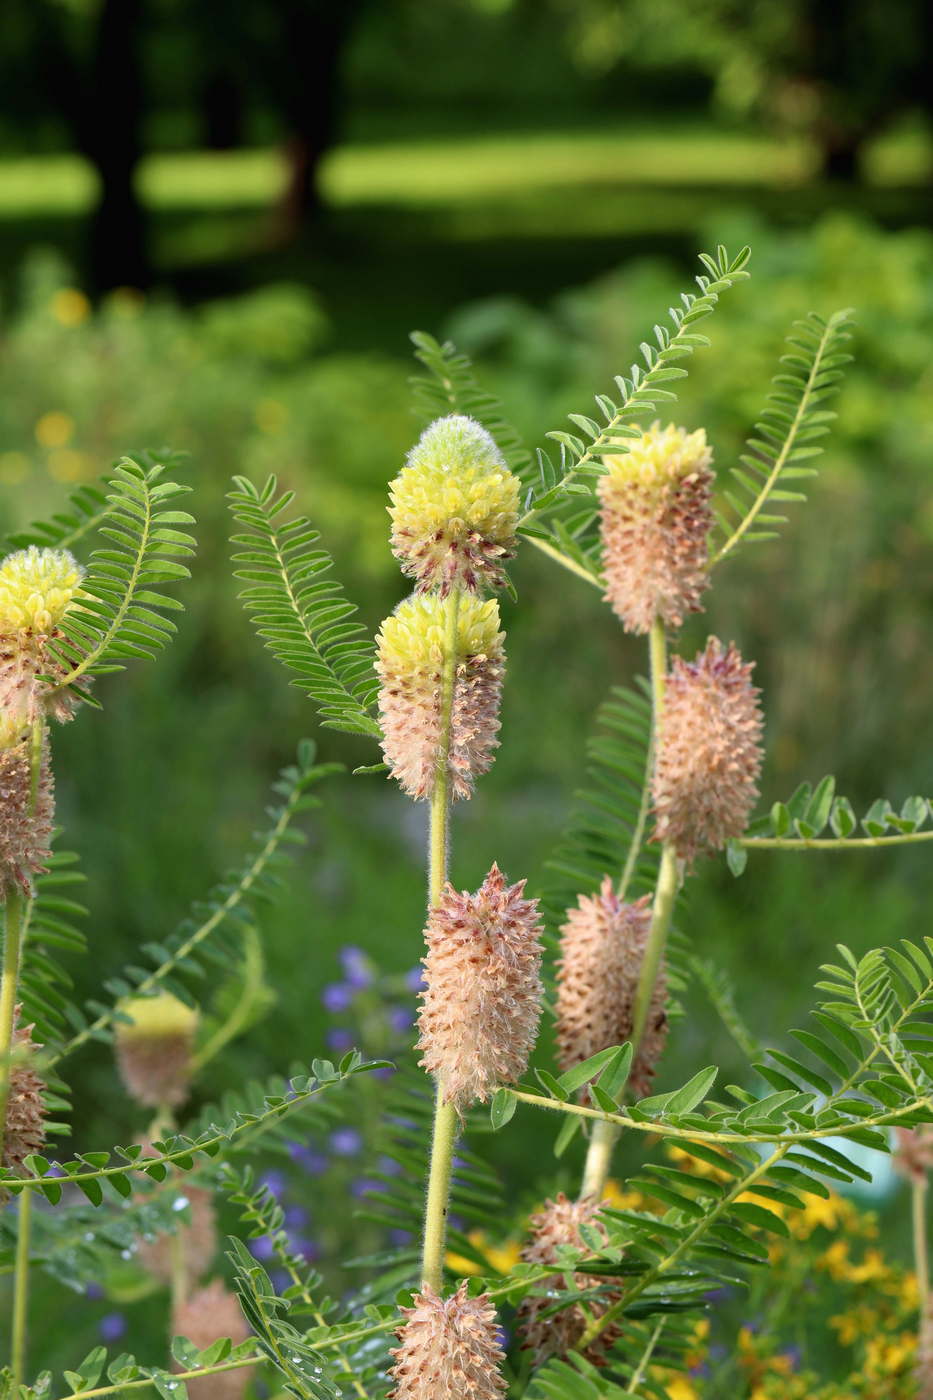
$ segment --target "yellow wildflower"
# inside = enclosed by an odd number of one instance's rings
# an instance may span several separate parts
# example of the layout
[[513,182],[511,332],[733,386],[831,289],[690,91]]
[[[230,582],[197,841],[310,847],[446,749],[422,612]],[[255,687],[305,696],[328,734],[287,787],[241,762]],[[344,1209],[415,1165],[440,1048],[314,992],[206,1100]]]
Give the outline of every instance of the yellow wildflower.
[[78,590],[82,575],[80,567],[68,551],[32,546],[7,556],[0,564],[0,633],[29,632],[46,635],[54,630],[71,604]]
[[73,327],[82,324],[91,313],[91,303],[83,292],[75,288],[63,288],[56,292],[51,299],[50,305],[53,316],[62,326]]
[[73,435],[75,428],[74,420],[68,415],[61,411],[53,410],[44,414],[37,420],[34,431],[37,442],[42,446],[48,448],[61,447],[68,443]]

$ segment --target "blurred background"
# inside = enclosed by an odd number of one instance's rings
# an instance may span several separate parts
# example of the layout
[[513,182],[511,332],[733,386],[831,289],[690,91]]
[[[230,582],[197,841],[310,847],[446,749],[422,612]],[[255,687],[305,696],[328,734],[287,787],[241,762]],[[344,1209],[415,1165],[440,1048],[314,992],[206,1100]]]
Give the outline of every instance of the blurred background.
[[[124,450],[169,444],[188,453],[201,546],[178,642],[159,661],[98,685],[104,713],[88,712],[56,738],[62,837],[87,870],[92,959],[71,969],[82,996],[177,921],[261,825],[268,786],[303,734],[318,734],[322,755],[354,766],[375,760],[364,744],[326,732],[256,641],[234,595],[224,496],[231,473],[278,474],[317,524],[364,619],[373,629],[405,591],[387,547],[386,487],[420,428],[410,409],[410,329],[455,337],[532,445],[607,388],[697,269],[697,249],[751,243],[753,281],[730,293],[708,326],[713,346],[696,357],[674,413],[688,427],[706,426],[721,471],[732,465],[761,405],[794,317],[856,307],[855,355],[819,479],[778,542],[755,547],[721,570],[706,615],[684,629],[688,651],[714,629],[757,660],[770,734],[765,803],[830,770],[856,805],[932,790],[931,680],[933,202],[929,56],[933,10],[912,0],[452,0],[236,0],[6,0],[0,57],[0,524],[5,530],[55,509]],[[339,957],[358,947],[391,979],[418,962],[424,820],[380,775],[329,782],[324,810],[309,821],[313,843],[263,924],[275,1012],[207,1071],[200,1095],[320,1052],[335,1009],[352,1003]],[[511,659],[500,758],[472,804],[456,814],[454,880],[474,888],[493,860],[536,885],[580,780],[586,731],[610,684],[630,680],[646,663],[593,593],[525,548],[513,568],[519,602],[503,604]],[[837,937],[859,948],[925,933],[933,880],[923,847],[896,855],[755,857],[740,884],[712,863],[692,882],[683,931],[736,979],[739,1007],[765,1039],[782,1039],[809,1007],[820,960]],[[141,1126],[116,1086],[106,1048],[95,1047],[74,1063],[81,1146],[131,1140]],[[718,1057],[738,1075],[739,1055],[698,987],[691,987],[661,1086]],[[529,1133],[495,1145],[516,1178]],[[402,996],[391,1033],[410,1044]],[[531,702],[544,675],[550,704]]]

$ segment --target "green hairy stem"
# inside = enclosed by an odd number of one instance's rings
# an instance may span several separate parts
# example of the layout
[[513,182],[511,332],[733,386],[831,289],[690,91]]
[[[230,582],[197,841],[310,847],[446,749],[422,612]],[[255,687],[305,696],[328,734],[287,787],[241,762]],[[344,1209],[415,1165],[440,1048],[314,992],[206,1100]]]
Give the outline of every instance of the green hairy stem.
[[[440,741],[434,785],[431,801],[428,863],[429,871],[429,908],[435,907],[440,900],[447,877],[450,802],[448,759],[457,659],[456,646],[460,591],[451,589],[446,603],[445,659],[442,683]],[[437,1085],[431,1153],[423,1228],[422,1282],[439,1293],[442,1287],[447,1218],[457,1117],[455,1108],[444,1100],[444,1086],[440,1079]]]

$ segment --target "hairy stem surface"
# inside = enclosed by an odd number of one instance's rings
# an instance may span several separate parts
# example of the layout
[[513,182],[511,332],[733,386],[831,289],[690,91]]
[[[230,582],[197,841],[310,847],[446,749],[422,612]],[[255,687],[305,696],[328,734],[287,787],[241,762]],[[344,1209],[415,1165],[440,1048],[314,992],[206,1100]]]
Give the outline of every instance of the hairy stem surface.
[[[428,896],[429,909],[439,904],[447,878],[449,811],[450,800],[448,758],[457,663],[457,626],[459,610],[459,592],[454,588],[446,601],[445,654],[442,682],[440,740],[431,805],[428,862],[429,883]],[[455,1107],[445,1102],[443,1081],[439,1080],[437,1086],[431,1154],[424,1216],[422,1270],[423,1283],[439,1293],[442,1287],[447,1218],[457,1117]]]
[[17,1386],[24,1381],[26,1361],[30,1250],[31,1222],[33,1196],[31,1192],[22,1192],[17,1203],[18,1219],[18,1228],[16,1250],[12,1315],[11,1362],[13,1385]]
[[[665,946],[678,886],[677,862],[672,849],[664,845],[655,893],[649,937],[641,967],[633,1014],[632,1045],[636,1055],[644,1031]],[[663,714],[664,688],[667,665],[667,646],[664,624],[656,619],[649,637],[653,722],[643,796],[638,822],[623,873],[619,897],[623,899],[636,862],[650,803],[651,776],[654,756],[658,751]],[[580,1197],[602,1196],[610,1172],[612,1151],[619,1134],[618,1126],[603,1120],[594,1127],[587,1154]]]

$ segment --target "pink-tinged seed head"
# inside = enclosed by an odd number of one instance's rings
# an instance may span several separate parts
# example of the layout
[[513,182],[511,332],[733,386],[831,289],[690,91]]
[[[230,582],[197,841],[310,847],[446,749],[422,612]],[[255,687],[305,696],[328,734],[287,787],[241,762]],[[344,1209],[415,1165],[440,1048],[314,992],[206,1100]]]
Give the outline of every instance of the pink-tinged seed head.
[[395,1384],[388,1400],[501,1400],[508,1389],[501,1370],[504,1356],[496,1314],[487,1295],[468,1297],[467,1283],[463,1282],[453,1295],[445,1301],[426,1285],[415,1298],[413,1307],[402,1309],[404,1321],[398,1332],[399,1346],[392,1353],[394,1359],[391,1374]]
[[[571,1202],[562,1192],[555,1199],[546,1201],[541,1211],[530,1218],[530,1240],[522,1250],[522,1259],[527,1263],[546,1266],[558,1263],[558,1249],[564,1245],[588,1254],[593,1252],[581,1236],[581,1226],[592,1225],[605,1240],[605,1232],[597,1217],[602,1204],[593,1197]],[[565,1287],[563,1277],[555,1275],[554,1280],[545,1280],[539,1287],[545,1296],[525,1298],[520,1309],[520,1329],[525,1346],[534,1352],[535,1365],[540,1365],[551,1356],[563,1356],[577,1348],[588,1323],[587,1314],[581,1306],[572,1304],[556,1313],[550,1312],[555,1302],[549,1294],[553,1287]],[[609,1324],[582,1354],[596,1366],[604,1364],[606,1353],[621,1333],[616,1324]],[[622,1296],[620,1290],[612,1290],[597,1299],[587,1299],[586,1308],[591,1318],[598,1319]],[[606,1284],[605,1276],[575,1274],[577,1287],[584,1290]]]
[[446,1099],[461,1113],[473,1103],[485,1101],[498,1085],[515,1081],[524,1073],[537,1036],[541,1010],[542,987],[540,977],[542,927],[538,917],[537,901],[523,898],[524,880],[510,887],[495,864],[477,893],[457,893],[448,883],[439,904],[430,911],[425,932],[427,951],[424,961],[425,991],[420,995],[423,1003],[419,1018],[421,1065],[442,1083]]
[[679,857],[691,864],[697,854],[712,853],[723,848],[729,840],[743,835],[758,794],[757,781],[761,770],[763,720],[756,689],[750,681],[753,663],[744,663],[734,644],[725,649],[717,639],[712,638],[691,663],[675,657],[665,684],[660,743],[653,778],[653,795],[656,817],[655,839],[671,844]]
[[[437,594],[407,598],[383,624],[377,639],[376,670],[381,682],[379,705],[385,761],[405,793],[418,800],[430,799],[442,753],[442,686],[445,658],[445,605]],[[505,667],[504,634],[500,632],[498,604],[466,595],[459,602],[456,637],[456,660],[447,761],[450,794],[454,801],[471,797],[476,778],[490,769],[498,742],[500,696]]]
[[687,615],[702,610],[701,597],[708,585],[708,538],[713,519],[711,505],[712,459],[703,429],[689,434],[671,424],[662,431],[657,423],[638,439],[634,439],[627,454],[604,459],[608,472],[598,482],[606,598],[628,632],[645,635],[657,619],[670,628],[679,627]]
[[[569,910],[561,932],[561,950],[557,981],[557,1042],[560,1067],[565,1072],[606,1048],[629,1041],[633,1033],[635,998],[652,919],[647,896],[632,905],[618,899],[611,878],[605,877],[597,895],[578,897],[578,908]],[[668,1026],[666,1014],[666,978],[662,964],[655,986],[641,1041],[630,1072],[629,1084],[636,1098],[649,1094],[655,1067],[666,1042]]]

